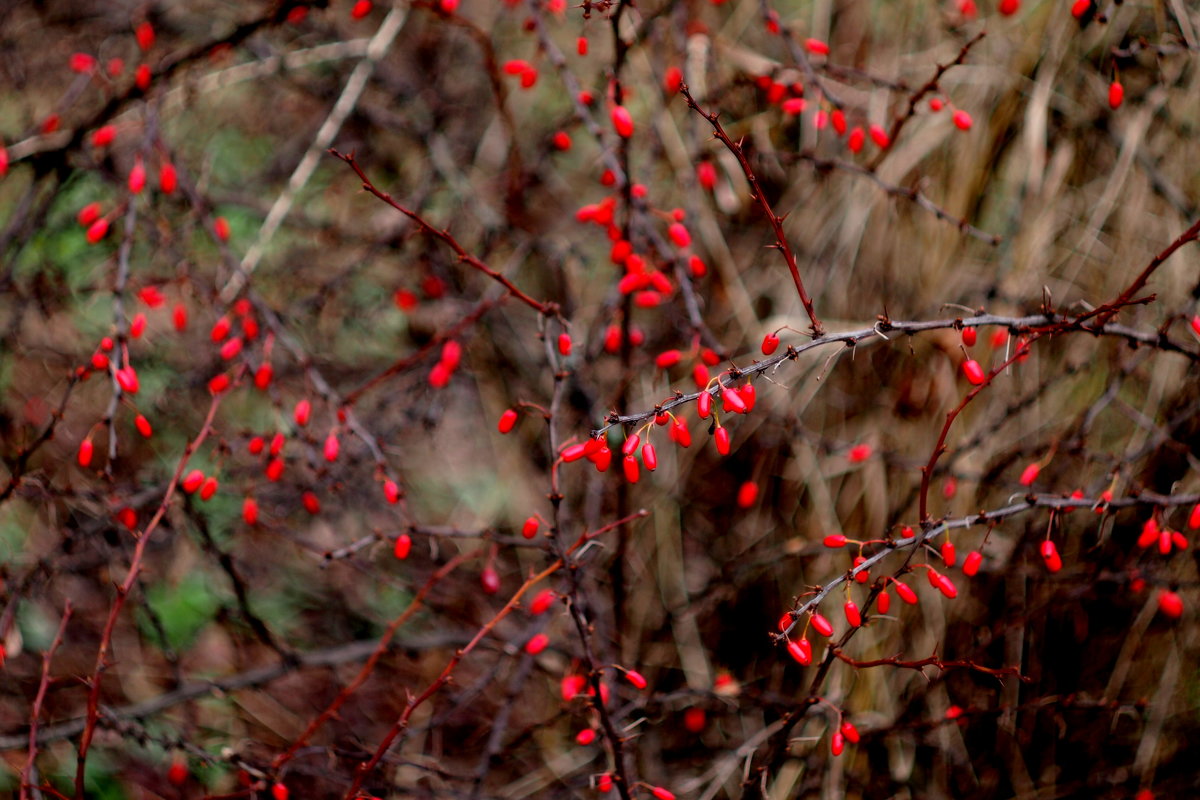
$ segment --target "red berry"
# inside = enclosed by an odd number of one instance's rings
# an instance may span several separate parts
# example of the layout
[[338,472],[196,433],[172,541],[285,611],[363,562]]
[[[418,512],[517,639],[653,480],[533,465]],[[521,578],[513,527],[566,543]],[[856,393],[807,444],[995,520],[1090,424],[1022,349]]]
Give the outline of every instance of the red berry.
[[283,783],[277,782],[272,787],[271,792],[273,800],[288,800],[289,795],[289,791]]
[[76,218],[79,225],[86,228],[92,225],[101,215],[101,205],[95,201],[82,207],[78,213]]
[[570,149],[572,145],[572,141],[569,135],[565,131],[559,130],[553,134],[551,142],[556,149],[560,151],[566,151]]
[[88,438],[81,441],[78,451],[77,460],[81,467],[88,467],[93,457],[94,447],[92,440]]
[[651,787],[651,793],[656,800],[675,800],[675,795],[668,790],[662,787],[654,786],[656,787]]
[[[864,569],[854,574],[854,580],[861,584],[866,584],[869,580],[869,570]],[[866,558],[861,555],[857,555],[853,561],[853,567],[856,568],[865,562]]]
[[200,488],[199,494],[201,501],[209,501],[215,494],[219,487],[219,482],[215,477],[209,476],[203,482]]
[[302,493],[302,504],[306,511],[311,515],[315,515],[319,513],[321,508],[320,500],[314,492],[310,491],[306,491]]
[[964,375],[971,384],[977,386],[982,384],[985,380],[985,374],[979,363],[973,359],[963,362],[962,369]]
[[681,222],[675,222],[670,225],[668,229],[668,234],[674,244],[681,249],[686,248],[691,244],[691,237],[687,228]]
[[686,448],[690,446],[691,442],[691,438],[690,431],[683,419],[677,418],[676,419],[669,430],[668,436],[680,446]]
[[372,4],[371,0],[357,0],[351,10],[350,15],[352,19],[357,20],[365,18],[372,10]]
[[107,234],[109,226],[109,222],[105,218],[100,218],[90,225],[85,235],[86,240],[90,244],[95,244],[102,240]]
[[868,130],[871,140],[881,149],[886,149],[890,144],[890,140],[887,133],[881,125],[870,125]]
[[440,359],[440,363],[444,365],[446,369],[452,372],[457,369],[461,362],[462,350],[461,344],[452,339],[445,342],[442,348]]
[[862,620],[860,611],[856,604],[852,601],[847,601],[844,606],[844,611],[847,621],[851,626],[856,628],[861,626]]
[[410,555],[412,543],[411,537],[407,534],[400,534],[396,539],[393,550],[394,557],[398,560],[404,560]]
[[223,242],[228,240],[230,236],[230,226],[226,218],[219,216],[214,219],[214,233],[219,240]]
[[243,347],[243,340],[239,337],[235,337],[226,341],[219,350],[220,357],[224,360],[230,360],[236,357],[241,351]]
[[696,172],[697,180],[703,189],[710,192],[714,189],[717,178],[716,168],[711,161],[701,161],[696,168]]
[[1183,601],[1176,592],[1169,590],[1162,590],[1158,596],[1158,607],[1161,613],[1170,618],[1177,619],[1181,617],[1184,611]]
[[1035,481],[1039,474],[1040,470],[1040,466],[1035,462],[1026,466],[1020,476],[1019,481],[1020,485],[1028,487]]
[[666,91],[670,93],[674,93],[679,91],[683,81],[682,71],[676,66],[670,66],[665,71],[663,75],[663,86]]
[[111,125],[104,125],[94,131],[91,135],[91,143],[94,148],[102,148],[107,146],[115,140],[116,130],[115,126]]
[[1075,0],[1071,8],[1071,15],[1077,19],[1081,18],[1089,9],[1092,3],[1091,0]]
[[957,598],[957,589],[951,580],[945,575],[930,571],[935,578],[934,585],[945,596],[950,599]]
[[536,655],[545,650],[549,643],[549,638],[547,634],[543,633],[538,633],[531,638],[525,645],[525,651],[531,655]]
[[187,781],[188,775],[188,769],[186,764],[181,761],[174,761],[168,769],[167,774],[167,779],[170,784],[177,786],[181,786]]
[[613,787],[612,776],[606,773],[599,776],[597,780],[597,788],[600,792],[605,793],[611,791]]
[[913,605],[917,604],[918,598],[914,590],[908,585],[898,581],[894,581],[894,585],[896,589],[897,593],[901,600],[908,604]]
[[536,536],[539,526],[539,520],[534,516],[530,516],[524,523],[522,529],[522,536],[527,539],[532,539]]
[[865,134],[861,127],[856,127],[851,131],[847,141],[847,147],[853,153],[859,153],[863,148],[865,141]]
[[825,42],[821,40],[813,38],[807,38],[804,43],[806,49],[811,53],[817,55],[827,55],[830,51],[829,45]]
[[1015,14],[1019,10],[1020,4],[1020,0],[1000,0],[998,7],[1000,13],[1007,16]]
[[96,59],[92,56],[83,52],[72,53],[68,60],[68,65],[70,70],[77,73],[87,73],[92,71],[96,65]]
[[257,368],[254,375],[254,385],[261,391],[265,391],[269,386],[273,377],[273,369],[270,364],[264,363]]
[[145,438],[151,438],[153,431],[152,426],[148,420],[144,415],[138,414],[135,418],[135,425],[139,433]]
[[714,434],[714,444],[719,454],[724,456],[729,454],[731,447],[731,442],[730,435],[726,427],[719,427]]
[[637,483],[640,476],[640,469],[639,464],[635,456],[628,455],[623,458],[622,464],[625,478],[631,483]]
[[624,674],[625,678],[636,688],[643,691],[648,685],[646,679],[639,672],[632,670],[626,670]]
[[572,349],[572,341],[570,335],[566,333],[563,333],[559,335],[557,342],[559,352],[565,356],[570,356]]
[[1137,542],[1138,547],[1144,549],[1151,547],[1159,538],[1160,529],[1156,518],[1152,516],[1145,521],[1141,533]]
[[946,567],[953,567],[956,562],[956,549],[953,543],[949,541],[945,541],[940,548],[940,554]]
[[695,734],[703,732],[707,725],[707,716],[705,710],[699,707],[693,706],[685,710],[683,720],[685,729],[689,732]]
[[1055,544],[1052,540],[1047,540],[1042,543],[1040,550],[1042,556],[1046,567],[1049,572],[1055,573],[1062,569],[1062,561]]
[[547,611],[556,599],[556,595],[552,590],[546,589],[538,594],[531,603],[530,608],[530,613],[534,615],[539,615]]
[[1124,89],[1122,84],[1118,81],[1114,80],[1110,85],[1108,91],[1108,101],[1110,108],[1115,109],[1119,108],[1123,101],[1124,95]]
[[611,119],[614,129],[621,138],[628,138],[632,136],[634,130],[634,126],[631,114],[624,106],[619,105],[615,105],[610,112]]
[[139,391],[140,385],[136,371],[131,367],[126,367],[115,372],[115,377],[122,391],[128,394],[135,394]]
[[739,508],[746,509],[751,508],[754,504],[757,498],[759,490],[758,485],[753,481],[745,481],[739,488],[736,501]]
[[493,567],[489,565],[483,569],[480,576],[481,586],[486,594],[496,594],[500,588],[500,579],[498,573]]
[[961,335],[962,341],[965,346],[970,347],[975,345],[977,340],[977,330],[974,328],[964,328]]
[[811,623],[813,628],[820,634],[824,636],[829,637],[833,635],[833,627],[825,617],[819,613],[814,612],[811,616]]
[[824,547],[835,548],[839,548],[844,547],[847,543],[847,537],[842,534],[832,534],[824,537],[823,541]]
[[185,306],[181,304],[176,304],[172,311],[172,319],[174,328],[177,332],[181,332],[185,330],[187,326],[188,318],[187,310]]
[[656,366],[660,369],[668,369],[681,361],[682,357],[682,353],[677,349],[672,349],[660,353],[656,358]]
[[281,459],[273,458],[268,463],[265,470],[265,474],[269,481],[274,482],[279,481],[282,476],[284,469],[284,463]]
[[887,614],[890,609],[891,597],[887,591],[881,591],[877,598],[877,609],[880,614]]
[[596,738],[596,734],[594,730],[590,728],[586,728],[579,731],[575,738],[578,745],[585,746],[592,744]]
[[762,353],[765,355],[770,355],[774,353],[780,344],[780,338],[774,333],[768,333],[764,338],[761,347]]
[[973,551],[965,558],[962,570],[965,575],[971,577],[977,574],[982,562],[982,554],[978,551]]
[[966,131],[972,127],[973,121],[969,113],[960,109],[955,111],[952,118],[954,125],[961,130]]
[[648,470],[653,471],[657,468],[657,460],[656,451],[653,445],[648,442],[642,447],[642,461]]
[[792,658],[799,663],[806,666],[811,664],[812,658],[811,643],[805,638],[798,640],[789,640],[787,647],[788,651]]
[[246,524],[253,525],[257,523],[259,516],[259,508],[255,499],[251,497],[246,497],[243,502],[242,513],[243,518]]
[[721,391],[722,403],[722,410],[731,413],[746,413],[745,403],[741,398],[740,394],[734,389],[727,387]]
[[848,721],[843,721],[840,727],[840,731],[844,736],[846,741],[853,743],[858,743],[860,740],[860,735],[856,727]]
[[204,481],[204,474],[199,469],[190,471],[181,482],[181,488],[187,493],[193,493],[199,488]]
[[835,732],[831,738],[831,752],[833,756],[840,756],[844,750],[845,742],[845,736],[840,732]]
[[128,187],[132,194],[138,194],[144,189],[146,181],[146,171],[142,160],[138,158],[130,172],[128,178]]
[[337,437],[334,433],[330,433],[327,437],[324,443],[323,452],[324,459],[328,462],[332,462],[336,461],[340,452],[340,443]]
[[848,454],[848,460],[852,463],[860,463],[868,459],[872,453],[872,447],[868,444],[859,444],[852,447]]
[[135,27],[135,36],[138,47],[144,52],[149,50],[152,47],[155,40],[155,32],[153,27],[149,21],[144,21]]
[[701,419],[706,419],[711,415],[712,401],[712,393],[705,391],[700,394],[697,403],[697,411]]
[[396,504],[400,498],[400,490],[398,484],[394,481],[389,479],[384,481],[383,488],[385,498],[389,504]]

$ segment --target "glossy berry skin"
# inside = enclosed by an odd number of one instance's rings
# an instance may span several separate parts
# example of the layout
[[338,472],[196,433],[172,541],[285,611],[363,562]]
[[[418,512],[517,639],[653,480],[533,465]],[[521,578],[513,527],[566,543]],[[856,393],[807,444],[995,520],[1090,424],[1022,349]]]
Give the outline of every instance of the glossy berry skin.
[[806,666],[812,663],[812,654],[811,643],[805,638],[789,641],[787,647],[790,656],[800,664]]
[[500,587],[500,578],[494,567],[488,566],[481,572],[480,579],[482,589],[486,594],[493,595],[499,591]]
[[840,756],[844,750],[845,742],[845,736],[838,730],[831,738],[831,752],[833,756]]
[[530,516],[524,523],[522,529],[522,536],[527,539],[532,539],[536,536],[539,526],[539,520],[535,517]]
[[877,598],[876,605],[879,614],[886,614],[889,612],[891,603],[891,595],[886,591],[881,591]]
[[1046,540],[1041,544],[1040,552],[1048,572],[1055,573],[1061,570],[1062,566],[1062,561],[1055,544],[1052,540]]
[[764,355],[771,355],[776,351],[780,343],[779,336],[773,333],[768,333],[764,338],[761,346],[761,350]]
[[622,463],[624,475],[627,481],[631,483],[637,483],[640,477],[640,468],[636,457],[632,455],[628,455],[623,458]]
[[546,612],[556,599],[556,595],[552,590],[546,589],[539,593],[530,604],[529,612],[534,615],[539,615]]
[[811,617],[811,622],[813,629],[823,636],[829,637],[832,636],[834,631],[832,626],[824,616],[818,613],[813,613]]
[[568,356],[572,353],[572,340],[569,334],[563,333],[559,335],[557,342],[558,348],[561,355]]
[[719,427],[714,434],[714,443],[718,453],[724,456],[729,454],[731,447],[731,441],[728,429],[724,427]]
[[657,468],[658,463],[655,449],[652,444],[647,443],[642,447],[642,459],[644,464],[648,470],[653,471]]
[[288,800],[289,796],[289,791],[283,783],[275,783],[272,787],[271,792],[273,800]]
[[1122,84],[1118,81],[1114,80],[1110,85],[1108,91],[1108,103],[1111,109],[1115,110],[1121,106],[1124,96],[1124,89]]
[[400,534],[394,542],[393,553],[394,557],[398,560],[405,560],[409,556],[412,545],[411,537],[407,534]]
[[634,124],[630,112],[623,106],[617,105],[611,110],[610,115],[614,129],[620,137],[625,138],[631,137],[634,131]]
[[894,585],[896,590],[902,601],[910,605],[914,605],[918,603],[918,598],[914,590],[906,584],[895,580]]
[[1175,591],[1167,590],[1162,590],[1158,597],[1158,607],[1160,612],[1165,616],[1172,619],[1178,619],[1183,615],[1184,609],[1183,601]]
[[940,553],[944,563],[948,567],[953,567],[956,562],[956,548],[952,542],[947,541],[941,546]]
[[853,601],[847,601],[844,606],[844,611],[847,621],[851,626],[856,628],[862,625],[861,611]]
[[964,131],[970,130],[973,124],[973,121],[969,113],[960,109],[954,112],[952,119],[955,126]]
[[985,374],[983,369],[977,361],[972,359],[963,362],[962,369],[963,373],[970,384],[977,386],[983,384],[986,378]]
[[977,340],[977,332],[975,328],[963,328],[961,337],[963,345],[969,347],[976,345]]
[[624,674],[625,678],[637,689],[642,690],[646,688],[648,684],[645,678],[638,672],[634,670],[627,670]]
[[978,572],[982,562],[982,554],[978,551],[973,551],[967,555],[963,565],[962,570],[964,574],[970,577],[975,576]]

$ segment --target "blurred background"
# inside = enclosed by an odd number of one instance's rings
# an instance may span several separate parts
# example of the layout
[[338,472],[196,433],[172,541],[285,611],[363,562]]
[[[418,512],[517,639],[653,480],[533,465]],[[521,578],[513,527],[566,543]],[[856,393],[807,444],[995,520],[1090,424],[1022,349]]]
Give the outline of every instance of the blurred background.
[[[761,3],[337,2],[33,2],[0,8],[0,455],[0,631],[7,656],[0,677],[0,785],[28,796],[72,795],[90,682],[100,673],[99,718],[83,771],[88,798],[263,796],[279,782],[297,797],[592,797],[605,773],[688,797],[1183,797],[1198,792],[1194,513],[1200,445],[1196,247],[1188,243],[1166,260],[1106,335],[1064,330],[1040,337],[952,421],[941,457],[931,460],[948,414],[969,392],[962,361],[1001,366],[1037,325],[984,324],[968,348],[956,319],[1083,313],[1111,302],[1199,217],[1200,11],[1186,3],[967,3],[924,0]],[[733,444],[722,456],[691,400],[670,409],[692,432],[686,449],[650,421],[658,404],[759,359],[766,334],[801,348],[811,324],[742,164],[677,90],[680,80],[740,150],[775,213],[826,332],[864,331],[856,346],[816,346],[753,376],[754,410],[718,415]],[[886,555],[862,585],[836,587],[822,605],[836,638],[809,634],[816,664],[800,666],[774,636],[781,615],[848,571],[858,547],[824,548],[826,535],[881,542],[920,522],[921,468],[933,462],[925,497],[931,519],[963,522],[925,547]],[[606,431],[613,467],[557,460],[615,412],[643,417]],[[624,480],[619,447],[635,431],[658,448],[658,468]],[[433,687],[378,765],[355,787],[356,767],[375,753],[412,698]],[[564,698],[563,680],[592,671],[611,694],[603,717],[585,695]],[[1033,505],[986,524],[965,524],[980,512],[1080,492],[1074,512]],[[893,577],[913,585],[920,602],[874,606]],[[855,666],[825,648],[829,640],[851,661],[940,659],[958,666]],[[369,193],[332,146],[430,230]],[[924,332],[867,335],[879,321],[942,321]],[[565,553],[572,565],[530,586],[512,611],[504,603]],[[105,628],[134,558],[140,566],[110,635]],[[926,562],[955,581],[953,601],[925,581]],[[1147,519],[1181,539],[1138,547]],[[846,599],[869,611],[869,624],[847,636]],[[830,739],[844,720],[861,736],[834,757]],[[435,684],[457,651],[484,631],[446,685]],[[567,552],[573,543],[642,509],[649,513]],[[1039,552],[1049,538],[1064,564],[1051,573]],[[613,130],[618,102],[633,119],[629,138]],[[481,265],[509,279],[533,304],[509,294]],[[556,602],[535,616],[529,602],[547,588]],[[507,408],[520,412],[511,434],[496,429]],[[947,536],[959,554],[950,568],[938,552]],[[976,576],[961,572],[970,551],[984,558]],[[336,700],[337,714],[304,732]],[[617,666],[646,677],[639,690]]]

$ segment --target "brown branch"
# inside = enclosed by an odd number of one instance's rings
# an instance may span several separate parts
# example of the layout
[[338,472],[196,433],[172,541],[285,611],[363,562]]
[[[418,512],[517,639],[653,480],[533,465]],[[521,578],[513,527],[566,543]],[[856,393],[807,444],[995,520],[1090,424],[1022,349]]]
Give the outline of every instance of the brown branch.
[[752,194],[770,223],[775,236],[777,245],[785,260],[802,303],[811,322],[811,334],[815,339],[824,336],[824,329],[816,314],[812,301],[805,288],[798,269],[795,255],[787,240],[782,226],[783,218],[775,214],[742,148],[730,138],[719,121],[717,113],[705,112],[693,98],[687,86],[683,85],[680,89],[689,107],[705,119],[713,128],[714,134],[736,158],[751,187]]
[[43,656],[42,672],[37,693],[30,711],[30,729],[28,737],[28,753],[26,763],[21,773],[20,796],[22,800],[26,800],[33,773],[38,747],[37,735],[42,705],[49,687],[51,664],[55,653],[63,640],[65,631],[73,611],[72,602],[68,599],[65,604],[61,621],[57,633]]
[[102,674],[108,665],[107,659],[116,623],[124,604],[138,577],[147,545],[152,534],[165,515],[170,502],[179,484],[179,480],[189,460],[209,434],[215,414],[221,403],[222,395],[213,395],[206,417],[198,434],[186,447],[176,466],[174,473],[156,513],[137,538],[137,543],[125,580],[117,589],[99,644],[95,666],[91,675],[86,714],[78,752],[75,785],[75,800],[83,800],[86,759],[99,715],[99,702]]
[[932,666],[943,671],[954,668],[962,668],[981,673],[999,677],[1000,676],[1013,675],[1023,682],[1031,682],[1033,678],[1023,675],[1018,667],[988,668],[968,660],[943,660],[935,655],[913,661],[902,660],[897,656],[866,661],[858,661],[845,654],[841,648],[835,647],[831,649],[836,658],[856,668],[866,668],[882,666],[893,666],[899,668],[922,671],[927,667]]
[[509,294],[542,314],[552,316],[557,313],[558,307],[554,303],[537,301],[523,291],[502,274],[492,269],[476,257],[468,253],[448,231],[436,228],[415,212],[402,206],[389,194],[377,188],[358,164],[353,153],[346,155],[331,148],[329,153],[346,163],[362,181],[363,189],[412,220],[424,233],[443,242],[457,254],[458,260],[485,274],[505,287]]
[[317,716],[283,753],[277,756],[272,763],[273,770],[278,770],[292,758],[311,738],[322,725],[334,716],[350,697],[371,675],[378,661],[388,649],[391,641],[399,627],[423,606],[424,599],[439,582],[463,563],[480,555],[484,550],[478,549],[465,553],[460,553],[435,571],[416,594],[405,609],[387,626],[376,647],[353,680],[342,689],[328,707]]

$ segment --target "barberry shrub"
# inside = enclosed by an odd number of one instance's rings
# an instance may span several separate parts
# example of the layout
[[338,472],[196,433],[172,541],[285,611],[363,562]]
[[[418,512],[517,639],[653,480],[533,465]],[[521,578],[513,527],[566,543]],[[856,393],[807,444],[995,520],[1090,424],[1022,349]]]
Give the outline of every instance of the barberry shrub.
[[1181,797],[1195,794],[1197,530],[1200,526],[1200,288],[1193,120],[1200,116],[1200,70],[1188,4],[897,2],[823,4],[476,2],[281,3],[98,5],[62,14],[35,3],[10,7],[0,134],[0,546],[3,788],[20,797],[251,796],[333,798],[444,796],[795,797]]

